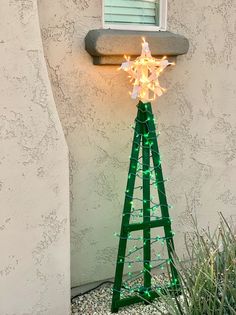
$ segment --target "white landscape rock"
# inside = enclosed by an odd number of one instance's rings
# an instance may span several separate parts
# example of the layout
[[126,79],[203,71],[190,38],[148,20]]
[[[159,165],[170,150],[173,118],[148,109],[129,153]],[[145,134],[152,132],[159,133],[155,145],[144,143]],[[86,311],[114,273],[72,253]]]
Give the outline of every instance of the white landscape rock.
[[[111,306],[111,296],[112,298],[111,290],[112,290],[111,286],[106,285],[87,294],[81,296],[74,299],[72,305],[72,315],[110,315],[112,314],[110,310]],[[156,299],[150,305],[146,305],[142,303],[138,303],[127,307],[123,307],[119,309],[119,315],[149,315],[147,314],[156,315],[161,315],[161,313],[157,310],[156,306],[164,311],[163,307],[158,299]]]

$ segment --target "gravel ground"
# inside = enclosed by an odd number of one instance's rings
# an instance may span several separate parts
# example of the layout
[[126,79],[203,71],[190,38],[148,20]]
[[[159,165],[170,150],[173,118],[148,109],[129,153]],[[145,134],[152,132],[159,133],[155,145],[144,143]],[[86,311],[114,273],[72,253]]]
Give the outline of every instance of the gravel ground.
[[[110,312],[112,292],[111,290],[112,286],[110,285],[105,285],[87,294],[74,299],[72,305],[72,310],[71,314],[76,315],[101,315],[99,314],[108,315],[113,314]],[[135,304],[131,306],[127,307],[120,308],[118,315],[149,315],[147,314],[156,315],[160,315],[160,314],[155,307],[157,304],[160,309],[161,307],[160,303],[157,298],[149,305],[145,305],[142,303]]]

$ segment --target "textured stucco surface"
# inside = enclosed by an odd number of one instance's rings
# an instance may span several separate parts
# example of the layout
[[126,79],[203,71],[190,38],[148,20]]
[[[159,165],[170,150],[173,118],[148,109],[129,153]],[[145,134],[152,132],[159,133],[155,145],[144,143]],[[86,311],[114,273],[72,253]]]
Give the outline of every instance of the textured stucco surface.
[[[102,13],[101,0],[56,0],[49,4],[47,0],[39,0],[41,29],[46,58],[58,110],[70,150],[71,217],[71,226],[72,284],[76,285],[113,276],[114,272],[114,263],[117,250],[117,241],[113,236],[113,231],[119,231],[132,135],[129,125],[133,123],[136,110],[134,102],[130,100],[128,93],[129,85],[125,73],[117,72],[114,66],[93,66],[91,56],[84,50],[84,38],[89,30],[102,27]],[[234,0],[187,0],[169,0],[168,30],[187,36],[190,42],[189,55],[178,57],[176,68],[168,69],[162,78],[162,84],[168,88],[168,92],[153,106],[158,118],[161,135],[159,140],[163,163],[164,174],[171,179],[167,187],[169,201],[174,207],[171,212],[176,233],[175,242],[180,253],[182,249],[182,233],[189,228],[189,213],[196,212],[201,227],[210,224],[213,228],[218,222],[217,212],[221,211],[227,216],[235,214],[236,198],[235,184],[236,174],[236,89],[235,85],[236,69],[236,40],[235,33],[236,4]]]
[[0,160],[0,245],[1,252],[0,267],[0,315],[66,315],[70,313],[70,263],[69,240],[69,189],[68,154],[66,144],[54,101],[47,72],[46,64],[44,58],[38,18],[37,0],[11,0],[1,1],[0,18],[0,139],[1,143]]

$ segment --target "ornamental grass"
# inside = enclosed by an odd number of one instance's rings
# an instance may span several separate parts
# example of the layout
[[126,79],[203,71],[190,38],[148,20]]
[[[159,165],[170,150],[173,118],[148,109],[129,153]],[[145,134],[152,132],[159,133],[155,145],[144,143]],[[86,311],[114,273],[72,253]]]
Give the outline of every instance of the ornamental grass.
[[162,306],[159,310],[160,314],[177,315],[236,315],[236,229],[232,225],[232,219],[229,223],[220,213],[220,223],[216,231],[211,233],[209,229],[205,230],[199,230],[196,220],[192,218],[194,226],[193,232],[186,234],[185,239],[185,243],[187,255],[184,260],[180,260],[176,255],[175,259],[175,263],[180,279],[180,295],[173,296],[169,291],[161,295],[160,301]]

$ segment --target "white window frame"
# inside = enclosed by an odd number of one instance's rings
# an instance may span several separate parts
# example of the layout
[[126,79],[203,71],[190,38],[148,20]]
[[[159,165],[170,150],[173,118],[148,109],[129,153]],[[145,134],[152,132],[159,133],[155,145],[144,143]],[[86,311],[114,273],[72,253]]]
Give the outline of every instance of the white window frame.
[[167,27],[167,0],[160,0],[160,19],[159,17],[160,25],[158,26],[153,25],[129,24],[131,25],[123,24],[119,24],[105,23],[105,0],[102,0],[102,25],[103,29],[109,29],[128,30],[147,31],[166,31]]

